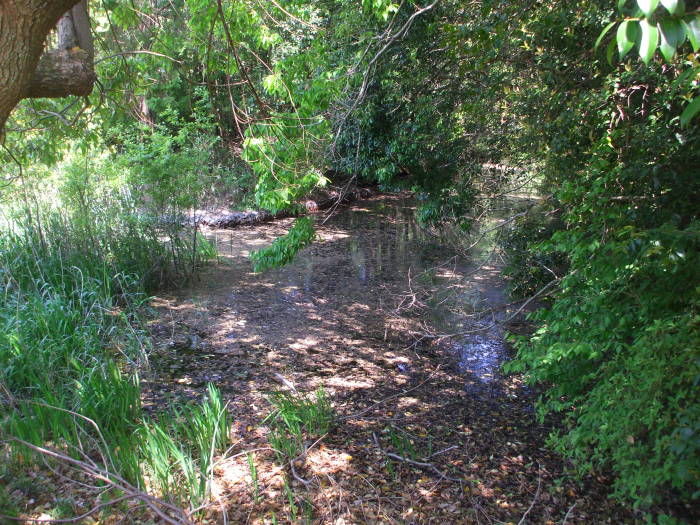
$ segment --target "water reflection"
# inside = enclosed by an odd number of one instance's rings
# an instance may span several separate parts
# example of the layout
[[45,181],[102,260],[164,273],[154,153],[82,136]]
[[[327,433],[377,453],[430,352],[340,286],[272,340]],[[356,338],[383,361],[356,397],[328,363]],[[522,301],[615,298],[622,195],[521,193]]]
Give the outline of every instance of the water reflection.
[[[418,273],[437,263],[449,253],[446,248],[440,246],[417,226],[413,218],[414,205],[412,199],[396,199],[389,203],[377,200],[363,202],[360,206],[351,207],[339,213],[326,224],[327,229],[321,228],[320,234],[322,241],[298,254],[294,264],[276,271],[276,279],[286,287],[297,287],[309,292],[329,291],[341,283],[346,291],[352,292],[355,287],[377,285],[386,279],[405,278],[407,272]],[[338,232],[344,232],[348,235],[334,235]]]
[[[315,319],[321,318],[334,325],[338,334],[348,329],[348,321],[354,318],[353,329],[368,333],[378,325],[385,338],[391,310],[396,306],[398,293],[430,290],[421,307],[401,313],[438,334],[463,333],[463,335],[446,338],[440,343],[443,349],[454,354],[456,366],[466,375],[466,385],[493,385],[508,351],[502,335],[493,318],[476,320],[473,312],[504,304],[502,282],[495,264],[480,266],[494,236],[487,237],[473,251],[474,259],[464,260],[451,248],[422,229],[414,220],[415,199],[394,196],[366,200],[344,209],[318,228],[320,240],[298,254],[294,263],[258,276],[256,292],[261,308],[268,310],[271,318],[282,315],[302,323],[311,322],[301,313],[315,311]],[[412,344],[412,336],[405,332],[402,336],[406,345]],[[226,239],[218,238],[220,250],[227,245]],[[229,235],[242,235],[241,230],[232,230]],[[367,312],[367,319],[357,312]]]
[[[414,217],[415,201],[409,198],[398,198],[391,200],[372,200],[344,210],[326,224],[330,230],[347,232],[347,237],[335,239],[332,234],[321,233],[326,240],[300,253],[294,264],[277,271],[278,284],[288,290],[303,289],[306,294],[323,295],[329,293],[340,293],[349,298],[366,295],[368,286],[374,290],[388,283],[405,285],[409,275],[418,280],[417,286],[429,285],[435,288],[434,295],[420,314],[436,331],[445,333],[475,330],[472,334],[447,339],[441,344],[445,349],[455,354],[458,368],[478,383],[491,384],[498,373],[507,353],[501,332],[493,323],[475,323],[464,314],[503,301],[502,290],[492,288],[493,279],[479,289],[476,279],[484,276],[480,273],[473,274],[475,262],[471,260],[460,260],[451,248],[440,243],[417,224]],[[286,301],[295,296],[292,291],[278,296]],[[442,264],[444,277],[437,275],[433,268]]]

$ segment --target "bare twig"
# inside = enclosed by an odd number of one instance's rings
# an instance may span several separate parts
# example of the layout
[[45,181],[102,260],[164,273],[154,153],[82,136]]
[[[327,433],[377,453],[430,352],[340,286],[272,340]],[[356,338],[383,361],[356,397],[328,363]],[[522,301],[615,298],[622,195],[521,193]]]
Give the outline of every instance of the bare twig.
[[454,445],[439,451],[432,454],[426,458],[424,459],[429,459],[436,456],[447,452],[456,449],[460,447],[458,445]]
[[287,379],[279,373],[275,373],[274,375],[277,380],[279,381],[293,392],[298,393],[297,389],[291,381]]
[[17,179],[22,180],[24,175],[23,168],[22,164],[13,153],[5,144],[4,138],[3,134],[0,138],[4,139],[0,143],[0,145],[6,152],[13,162],[17,165],[18,169],[18,173],[16,176],[7,178],[8,179],[3,180],[2,186],[8,186]]
[[566,523],[571,513],[576,506],[576,503],[574,503],[568,510],[564,517],[564,518],[561,525],[566,525]]
[[523,515],[517,525],[523,525],[527,516],[534,507],[538,499],[540,493],[541,487],[542,476],[541,475],[541,466],[539,466],[538,477],[538,483],[535,495],[529,507]]
[[365,71],[359,93],[339,122],[334,141],[331,150],[334,151],[344,125],[348,118],[356,109],[364,99],[368,88],[371,75],[376,63],[383,53],[398,39],[404,36],[408,31],[417,17],[422,14],[432,9],[440,0],[436,0],[427,6],[426,6],[415,11],[408,19],[400,29],[386,39],[385,43],[369,62]]
[[231,35],[228,23],[225,16],[221,0],[217,0],[217,8],[219,16],[221,20],[225,35],[230,48],[233,54],[239,71],[252,93],[261,112],[266,116],[269,108],[261,99],[240,58],[237,47]]
[[74,523],[82,520],[90,516],[103,508],[108,507],[132,498],[132,495],[125,495],[97,505],[81,515],[71,518],[58,519],[44,518],[38,518],[16,517],[0,514],[0,518],[8,520],[39,523]]
[[294,478],[301,483],[308,489],[311,484],[311,482],[301,477],[296,471],[294,463],[295,460],[289,462],[291,472]]
[[429,470],[438,475],[440,479],[444,479],[462,484],[465,480],[458,478],[454,478],[449,476],[435,467],[432,463],[417,461],[383,450],[375,433],[373,433],[373,438],[376,446],[380,452],[386,456],[396,460],[425,469]]
[[135,499],[139,500],[158,516],[162,521],[171,525],[196,525],[189,518],[184,510],[174,505],[146,493],[135,487],[116,474],[108,472],[98,467],[71,457],[56,450],[39,446],[17,438],[10,438],[8,441],[20,444],[42,455],[53,458],[59,461],[76,467],[86,475],[103,482],[124,493],[130,499]]
[[178,64],[182,64],[182,62],[174,58],[164,54],[147,50],[134,50],[132,51],[123,51],[100,59],[95,62],[95,64],[114,58],[123,56],[130,55],[146,54],[156,56],[167,59]]
[[[534,300],[539,297],[554,284],[558,283],[562,279],[558,278],[551,281],[537,292],[526,300],[523,303],[517,310],[504,319],[498,321],[494,319],[492,323],[468,330],[447,334],[437,334],[417,333],[421,336],[420,340],[427,338],[441,340],[463,335],[467,335],[484,331],[494,328],[498,324],[503,324],[509,322],[519,315],[526,306]],[[493,310],[489,310],[484,311],[493,313]]]
[[305,21],[295,16],[288,11],[283,8],[279,3],[274,0],[270,0],[277,8],[292,19],[302,24],[317,30],[322,29],[315,25]]
[[468,251],[473,248],[481,242],[485,237],[489,233],[504,227],[518,218],[524,216],[526,216],[534,205],[522,212],[516,214],[502,221],[498,224],[481,232],[478,238],[469,245],[464,251]]
[[321,223],[323,225],[334,215],[336,210],[345,199],[346,195],[349,190],[351,186],[355,181],[357,175],[355,173],[341,189],[335,202],[327,213],[325,217]]

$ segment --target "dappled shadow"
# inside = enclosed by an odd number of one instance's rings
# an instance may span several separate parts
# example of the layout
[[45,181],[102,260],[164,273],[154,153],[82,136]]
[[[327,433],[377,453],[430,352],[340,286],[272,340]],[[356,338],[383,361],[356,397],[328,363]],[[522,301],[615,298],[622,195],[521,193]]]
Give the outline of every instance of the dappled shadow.
[[[156,344],[143,380],[145,409],[158,412],[165,404],[194,400],[205,393],[208,381],[217,385],[229,403],[234,429],[235,452],[267,447],[262,420],[269,409],[265,393],[283,387],[281,376],[303,392],[324,386],[340,421],[298,467],[300,477],[314,480],[306,487],[274,464],[272,451],[262,450],[255,455],[269,492],[257,505],[252,501],[247,457],[239,456],[223,461],[217,474],[217,493],[234,522],[257,521],[283,505],[282,475],[311,507],[318,523],[393,523],[518,521],[537,493],[537,503],[528,515],[532,522],[560,521],[575,502],[570,523],[610,512],[600,501],[606,488],[598,483],[582,491],[572,483],[552,484],[563,468],[558,456],[542,448],[548,429],[534,421],[533,394],[523,387],[520,377],[503,377],[499,370],[508,353],[497,319],[505,302],[497,266],[460,260],[455,253],[424,233],[413,220],[413,201],[397,195],[366,200],[341,211],[318,229],[320,240],[299,254],[293,264],[262,274],[254,274],[247,256],[287,230],[291,219],[233,230],[209,230],[206,235],[217,247],[222,258],[189,287],[152,300],[156,315],[150,325]],[[388,458],[386,452],[428,459],[434,470]],[[486,307],[495,311],[490,316],[476,315]],[[396,443],[410,443],[404,451]]]

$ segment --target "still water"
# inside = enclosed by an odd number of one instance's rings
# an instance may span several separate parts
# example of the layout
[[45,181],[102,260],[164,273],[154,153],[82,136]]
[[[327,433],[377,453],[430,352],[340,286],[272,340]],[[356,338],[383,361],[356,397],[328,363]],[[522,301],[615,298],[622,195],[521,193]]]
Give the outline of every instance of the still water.
[[[339,335],[361,335],[419,351],[428,344],[452,355],[454,364],[465,376],[466,388],[475,388],[493,383],[508,352],[498,320],[503,318],[504,284],[499,274],[499,257],[493,246],[494,234],[487,235],[466,254],[460,253],[437,236],[421,228],[414,219],[416,200],[406,196],[380,196],[344,208],[322,224],[323,216],[317,216],[319,241],[301,252],[292,264],[263,274],[241,273],[231,279],[229,297],[240,309],[268,313],[251,319],[263,338],[282,339],[273,335],[277,331],[286,331],[284,339],[288,344],[306,333],[317,340]],[[274,228],[290,225],[286,223],[246,227],[233,230],[210,230],[207,235],[218,247],[223,259],[236,266],[250,267],[244,258],[250,250],[265,246],[259,238],[282,233]],[[501,220],[495,215],[481,227],[488,232]],[[233,329],[229,339],[240,338],[242,334]],[[511,202],[500,208],[511,212]],[[478,231],[472,237],[479,239]]]

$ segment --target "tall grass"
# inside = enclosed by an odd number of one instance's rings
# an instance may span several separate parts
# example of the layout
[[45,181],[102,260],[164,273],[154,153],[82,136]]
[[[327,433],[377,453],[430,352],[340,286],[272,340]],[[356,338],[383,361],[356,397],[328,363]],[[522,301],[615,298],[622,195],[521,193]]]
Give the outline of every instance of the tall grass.
[[[96,246],[97,235],[89,238],[55,211],[43,212],[40,217],[35,211],[31,220],[26,215],[15,221],[11,229],[0,234],[0,382],[14,409],[3,414],[5,432],[35,444],[59,442],[75,446],[79,445],[84,421],[73,414],[81,414],[103,430],[104,439],[110,442],[122,441],[140,416],[140,395],[137,375],[124,375],[117,363],[124,357],[133,362],[141,358],[145,338],[136,321],[135,309],[146,295],[137,277],[115,271],[113,255],[102,246]],[[122,458],[110,458],[113,465],[134,482],[139,479],[135,468],[127,469]]]
[[[147,355],[149,342],[140,320],[139,309],[147,298],[147,292],[163,284],[185,279],[201,258],[208,247],[180,222],[160,225],[156,214],[141,207],[124,188],[73,185],[52,202],[34,194],[18,199],[24,207],[4,206],[3,226],[0,232],[0,440],[11,440],[6,451],[14,461],[29,462],[38,460],[27,448],[20,445],[13,438],[42,446],[51,445],[79,458],[88,458],[137,486],[162,494],[169,491],[171,486],[152,482],[152,471],[160,455],[186,488],[172,500],[180,504],[191,499],[199,505],[207,498],[214,454],[228,439],[225,411],[216,388],[210,388],[208,400],[198,407],[182,409],[159,421],[145,421],[142,415],[137,367]],[[192,443],[178,460],[172,450],[183,443]],[[155,436],[165,436],[168,446],[159,448]],[[175,424],[179,420],[187,420],[187,426]]]
[[274,450],[278,460],[283,463],[293,460],[305,450],[305,438],[317,438],[328,432],[333,420],[333,410],[323,387],[319,387],[312,395],[293,391],[273,391],[268,396],[268,400],[274,409],[266,417],[263,422],[268,428],[268,440]]
[[189,505],[191,512],[201,506],[210,496],[210,484],[213,472],[215,453],[227,444],[229,436],[229,426],[225,408],[218,390],[209,384],[207,397],[199,406],[188,406],[183,409],[174,408],[171,412],[163,414],[157,421],[144,421],[141,429],[145,460],[152,483],[160,493],[181,506]]

